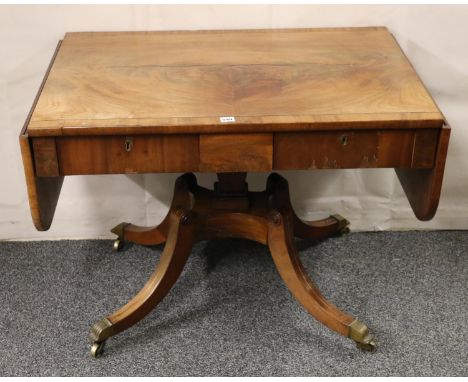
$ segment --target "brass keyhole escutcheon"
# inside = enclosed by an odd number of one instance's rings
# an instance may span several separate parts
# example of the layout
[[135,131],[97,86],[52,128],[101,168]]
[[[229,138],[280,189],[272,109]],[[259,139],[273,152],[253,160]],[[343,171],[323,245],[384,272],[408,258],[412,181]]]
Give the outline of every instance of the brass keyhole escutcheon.
[[341,143],[343,146],[347,146],[349,142],[349,140],[348,135],[342,135],[340,138]]
[[125,140],[125,145],[124,143],[125,151],[130,152],[132,150],[133,146],[133,139],[129,137],[128,136]]

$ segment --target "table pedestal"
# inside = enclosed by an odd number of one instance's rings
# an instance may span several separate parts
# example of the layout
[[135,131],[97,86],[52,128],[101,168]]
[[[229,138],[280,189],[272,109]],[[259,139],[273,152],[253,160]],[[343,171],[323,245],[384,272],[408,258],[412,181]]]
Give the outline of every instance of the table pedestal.
[[94,325],[89,336],[93,344],[91,350],[93,357],[102,354],[105,342],[108,338],[125,330],[138,322],[154,309],[170,290],[180,275],[194,245],[197,241],[225,237],[236,237],[250,239],[268,246],[279,274],[295,298],[317,319],[335,332],[353,339],[359,347],[365,350],[375,350],[374,340],[366,325],[345,313],[326,300],[304,269],[294,243],[294,237],[320,239],[347,231],[349,222],[338,215],[333,215],[326,219],[309,222],[302,222],[294,212],[290,202],[288,184],[284,178],[274,173],[268,177],[266,190],[262,192],[249,192],[246,181],[246,173],[220,173],[214,191],[198,186],[196,177],[189,173],[179,177],[176,181],[172,204],[166,217],[161,224],[155,227],[139,227],[131,224],[121,223],[111,231],[119,235],[114,245],[115,250],[120,248],[124,240],[144,245],[154,245],[166,243],[156,269],[140,292],[123,307]]

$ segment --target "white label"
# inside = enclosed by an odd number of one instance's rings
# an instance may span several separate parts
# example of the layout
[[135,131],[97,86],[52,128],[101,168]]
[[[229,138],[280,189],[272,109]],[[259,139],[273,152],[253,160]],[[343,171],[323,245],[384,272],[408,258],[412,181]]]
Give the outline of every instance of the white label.
[[235,117],[231,116],[227,116],[223,117],[220,117],[220,122],[225,123],[231,122],[235,122]]

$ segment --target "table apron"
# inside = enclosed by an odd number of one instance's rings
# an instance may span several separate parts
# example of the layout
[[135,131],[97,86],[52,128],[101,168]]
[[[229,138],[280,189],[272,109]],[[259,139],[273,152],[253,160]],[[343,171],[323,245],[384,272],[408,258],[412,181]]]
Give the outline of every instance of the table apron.
[[402,168],[421,169],[433,167],[435,158],[440,129],[388,129],[323,131],[249,134],[208,134],[88,136],[31,137],[34,156],[36,177],[53,177],[67,175],[111,174],[184,172],[267,172],[274,170],[344,169],[349,168]]

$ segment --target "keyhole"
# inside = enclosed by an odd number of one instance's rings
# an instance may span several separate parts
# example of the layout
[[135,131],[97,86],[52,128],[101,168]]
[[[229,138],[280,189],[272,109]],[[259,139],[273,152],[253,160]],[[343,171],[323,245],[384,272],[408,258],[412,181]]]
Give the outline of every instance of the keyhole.
[[125,149],[128,153],[129,152],[131,151],[133,146],[133,142],[132,138],[126,138],[125,143]]
[[343,146],[344,146],[348,145],[349,141],[348,136],[346,135],[342,135],[340,139]]

